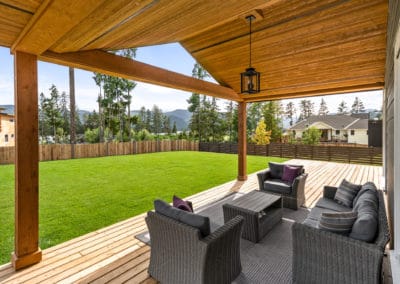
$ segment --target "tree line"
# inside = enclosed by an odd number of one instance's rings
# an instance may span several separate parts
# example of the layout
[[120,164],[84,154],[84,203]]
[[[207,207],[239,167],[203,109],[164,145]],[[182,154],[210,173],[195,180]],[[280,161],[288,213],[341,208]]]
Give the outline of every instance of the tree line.
[[[93,79],[99,90],[97,100],[98,108],[81,119],[78,115],[79,111],[74,102],[74,91],[70,91],[71,97],[65,92],[60,93],[55,85],[51,85],[48,96],[41,92],[39,103],[39,130],[42,143],[75,143],[75,132],[78,138],[78,142],[97,143],[97,142],[126,141],[172,138],[197,140],[203,142],[236,142],[238,138],[238,107],[237,103],[230,101],[221,109],[219,99],[196,93],[192,93],[188,101],[188,110],[192,115],[187,129],[178,133],[175,122],[172,126],[170,120],[156,104],[152,109],[140,108],[139,112],[132,115],[131,110],[132,98],[136,83],[130,80],[97,73],[93,73]],[[330,112],[323,97],[316,113],[313,101],[307,99],[301,100],[297,107],[293,102],[289,102],[284,106],[281,101],[273,101],[249,103],[247,107],[247,140],[259,143],[259,141],[275,142],[282,141],[283,119],[289,119],[290,126],[313,115],[326,115]],[[345,101],[339,102],[337,114],[360,113],[366,111],[362,102],[357,96],[350,110],[347,106]],[[200,64],[196,63],[192,71],[192,77],[204,80],[211,77]],[[119,55],[130,58],[135,58],[137,49],[127,49],[115,52]],[[70,89],[74,89],[73,79],[70,71]]]

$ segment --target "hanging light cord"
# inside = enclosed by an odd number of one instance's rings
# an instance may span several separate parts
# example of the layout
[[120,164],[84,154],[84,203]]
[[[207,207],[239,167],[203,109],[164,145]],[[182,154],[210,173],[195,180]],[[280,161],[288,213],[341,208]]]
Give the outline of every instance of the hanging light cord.
[[249,17],[250,25],[249,41],[250,50],[249,53],[249,68],[251,68],[251,57],[252,43],[251,39],[252,29],[252,17],[254,16],[250,15]]

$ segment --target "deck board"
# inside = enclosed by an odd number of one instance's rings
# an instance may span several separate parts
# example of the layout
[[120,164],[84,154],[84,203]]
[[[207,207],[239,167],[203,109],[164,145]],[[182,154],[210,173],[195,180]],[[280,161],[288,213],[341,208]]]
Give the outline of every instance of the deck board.
[[[84,283],[157,283],[147,275],[147,268],[149,263],[150,247],[134,238],[134,235],[146,230],[146,225],[144,220],[145,214],[142,214],[47,249],[43,251],[43,262],[15,273],[9,263],[0,266],[0,283]],[[381,166],[372,166],[294,159],[286,162],[290,164],[303,164],[308,175],[305,192],[306,198],[305,207],[312,207],[322,194],[322,189],[324,185],[338,186],[343,178],[355,183],[363,183],[367,181],[373,181],[379,188],[383,172]],[[245,193],[258,188],[257,174],[251,174],[245,182],[235,180],[212,188],[188,197],[193,203],[196,209],[220,199],[233,192],[240,192]]]

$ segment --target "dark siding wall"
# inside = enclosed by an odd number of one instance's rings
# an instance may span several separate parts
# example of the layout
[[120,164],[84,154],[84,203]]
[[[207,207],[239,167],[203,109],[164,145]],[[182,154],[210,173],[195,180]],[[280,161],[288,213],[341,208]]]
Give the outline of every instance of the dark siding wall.
[[[398,25],[400,18],[400,0],[389,0],[389,6],[387,38],[387,54],[386,61],[384,102],[385,114],[385,156],[386,156],[385,163],[385,168],[386,186],[389,196],[389,204],[390,226],[393,233],[393,226],[392,222],[393,210],[394,210],[393,205],[394,198],[393,194],[394,186],[394,116],[394,63],[395,57],[394,53],[395,37],[397,33]],[[393,245],[393,241],[391,241],[391,246]]]
[[383,136],[382,130],[383,132],[382,125],[382,120],[369,120],[368,123],[368,146],[371,147],[377,147],[381,148],[382,146],[382,134]]

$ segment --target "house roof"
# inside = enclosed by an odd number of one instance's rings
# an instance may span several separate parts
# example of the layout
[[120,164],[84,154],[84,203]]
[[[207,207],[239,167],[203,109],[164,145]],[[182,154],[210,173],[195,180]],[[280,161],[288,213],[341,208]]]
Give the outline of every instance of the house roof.
[[368,119],[359,119],[357,120],[353,123],[347,126],[346,129],[368,129]]
[[290,130],[302,130],[314,124],[318,123],[322,123],[327,125],[333,129],[368,129],[368,119],[362,119],[348,115],[327,115],[323,116],[311,116],[308,118],[299,122],[290,128]]
[[[384,71],[386,52],[387,0],[360,0],[344,1],[332,0],[318,1],[246,0],[240,1],[140,0],[136,1],[126,0],[115,1],[95,0],[59,0],[55,1],[39,0],[8,0],[0,2],[0,45],[11,48],[12,52],[19,51],[37,55],[39,59],[94,71],[99,71],[147,82],[151,77],[171,78],[171,73],[158,74],[145,66],[132,65],[101,55],[103,51],[178,42],[223,86],[229,89],[211,88],[209,84],[199,89],[209,94],[238,101],[257,101],[381,89],[384,85]],[[252,66],[261,73],[261,93],[252,95],[240,94],[240,75],[249,65],[249,24],[243,19],[251,14],[257,17],[252,26]],[[199,90],[184,85],[190,79],[173,75],[172,79],[162,85],[187,90]],[[136,72],[144,72],[148,77],[138,76]],[[161,80],[157,78],[149,82],[156,83]]]

